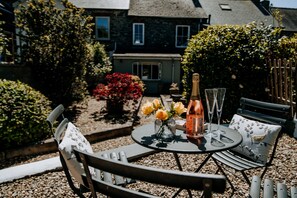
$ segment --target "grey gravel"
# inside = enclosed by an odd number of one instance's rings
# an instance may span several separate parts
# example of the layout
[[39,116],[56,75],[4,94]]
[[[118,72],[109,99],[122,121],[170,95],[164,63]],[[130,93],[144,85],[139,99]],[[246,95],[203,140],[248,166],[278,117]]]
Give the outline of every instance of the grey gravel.
[[[26,197],[71,197],[77,197],[71,191],[66,180],[65,174],[61,171],[50,172],[40,175],[26,178],[7,183],[0,184],[0,198],[13,197],[23,198]],[[274,166],[269,167],[265,176],[279,182],[285,182],[289,188],[293,185],[297,186],[297,153],[297,140],[285,134],[280,139],[273,165]],[[177,170],[177,167],[173,155],[170,153],[161,152],[141,159],[133,163],[141,164],[152,167]],[[138,189],[157,195],[162,195],[162,197],[170,197],[176,189],[166,187],[162,187],[151,184],[143,183],[139,183],[129,185],[129,188]],[[92,144],[94,151],[102,151],[133,143],[133,141],[129,136],[125,136]],[[248,197],[248,186],[244,181],[240,173],[236,173],[228,168],[228,176],[237,189],[233,197]],[[179,154],[179,155],[184,171],[193,172],[202,161],[206,155],[193,155]],[[201,171],[203,173],[213,173],[217,170],[214,161],[210,160]],[[93,125],[99,124],[96,122],[86,122],[86,119],[93,117],[87,114],[83,114],[83,120],[77,119],[76,124],[82,128],[90,123]],[[58,155],[56,153],[39,156],[22,161],[21,163],[26,163]],[[214,197],[229,197],[231,190],[228,184],[225,194],[215,194]],[[144,124],[152,121],[153,117],[145,118],[139,114],[141,119],[139,121],[140,124]],[[247,174],[250,178],[254,175],[258,175],[260,170],[252,170]],[[183,191],[182,192],[179,197],[187,197],[187,193]],[[200,192],[193,192],[194,197],[198,197]],[[102,129],[102,122],[100,126]],[[90,105],[89,103],[85,108]],[[148,98],[144,98],[144,101]]]

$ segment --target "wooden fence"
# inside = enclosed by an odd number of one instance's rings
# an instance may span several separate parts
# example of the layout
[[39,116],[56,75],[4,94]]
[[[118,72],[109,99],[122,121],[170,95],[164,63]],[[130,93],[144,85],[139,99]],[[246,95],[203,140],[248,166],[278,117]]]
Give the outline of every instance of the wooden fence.
[[268,86],[269,96],[271,97],[271,101],[277,103],[286,104],[291,106],[292,108],[292,113],[293,117],[296,112],[296,100],[297,78],[296,66],[297,66],[296,60],[278,59],[269,59],[267,62],[270,69],[270,74],[268,78]]

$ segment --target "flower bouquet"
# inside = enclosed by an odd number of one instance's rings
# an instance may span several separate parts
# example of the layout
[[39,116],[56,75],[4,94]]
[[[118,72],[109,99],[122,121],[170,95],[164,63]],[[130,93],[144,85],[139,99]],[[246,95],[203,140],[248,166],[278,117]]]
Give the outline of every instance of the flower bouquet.
[[170,138],[174,137],[176,129],[176,123],[174,118],[179,116],[185,112],[186,112],[186,108],[184,106],[182,102],[172,102],[169,110],[165,109],[165,107],[160,103],[162,102],[158,99],[154,99],[152,102],[148,101],[141,107],[141,111],[143,115],[149,116],[153,114],[155,114],[156,119],[154,125],[155,123],[155,132],[157,137]]

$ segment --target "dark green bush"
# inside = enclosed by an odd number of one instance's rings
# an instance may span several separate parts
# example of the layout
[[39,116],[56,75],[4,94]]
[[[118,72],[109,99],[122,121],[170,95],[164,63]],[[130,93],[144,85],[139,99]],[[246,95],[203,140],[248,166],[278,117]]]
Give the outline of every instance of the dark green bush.
[[105,75],[110,72],[111,72],[112,69],[111,62],[105,50],[105,46],[104,45],[99,43],[100,42],[95,42],[94,44],[90,44],[88,45],[89,51],[89,58],[90,60],[88,65],[87,68],[86,80],[88,84],[89,90],[93,90],[99,82],[104,80]]
[[80,9],[65,0],[61,1],[65,9],[59,9],[54,0],[28,0],[25,4],[21,6],[19,10],[16,10],[16,23],[20,30],[28,39],[27,52],[24,56],[25,62],[32,67],[33,76],[36,83],[35,87],[48,97],[55,105],[62,103],[66,105],[70,104],[74,101],[80,100],[85,96],[87,85],[85,78],[88,61],[88,44],[91,38],[93,24],[91,23],[92,17],[86,16],[83,9]]
[[29,86],[20,82],[5,80],[0,80],[0,93],[1,97],[0,104],[0,149],[4,149],[17,147],[35,143],[46,138],[50,136],[46,121],[47,116],[51,110],[49,100],[43,95]]
[[281,31],[263,25],[259,26],[254,23],[246,25],[222,25],[210,26],[196,35],[190,40],[183,57],[182,66],[184,73],[182,81],[184,89],[184,95],[189,96],[191,87],[191,76],[193,72],[198,72],[201,76],[200,87],[202,98],[204,99],[204,88],[224,87],[227,88],[226,96],[224,105],[223,116],[230,116],[234,114],[239,104],[239,98],[243,96],[256,99],[264,99],[267,95],[265,91],[268,69],[265,64],[265,59],[272,49],[276,49]]
[[291,59],[296,59],[297,51],[297,34],[295,34],[295,35],[291,37],[287,37],[285,36],[280,39],[279,40],[277,48],[274,49],[271,53],[271,58],[279,58],[284,59],[282,58]]

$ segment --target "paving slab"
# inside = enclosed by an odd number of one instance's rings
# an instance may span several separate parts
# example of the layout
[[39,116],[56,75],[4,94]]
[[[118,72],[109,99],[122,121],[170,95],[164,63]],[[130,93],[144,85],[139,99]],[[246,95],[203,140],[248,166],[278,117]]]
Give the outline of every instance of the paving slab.
[[20,165],[2,169],[0,171],[0,183],[9,182],[14,180],[23,178],[29,176],[40,174],[44,173],[44,172],[56,170],[61,170],[62,168],[59,157],[55,157],[51,158],[35,162]]

